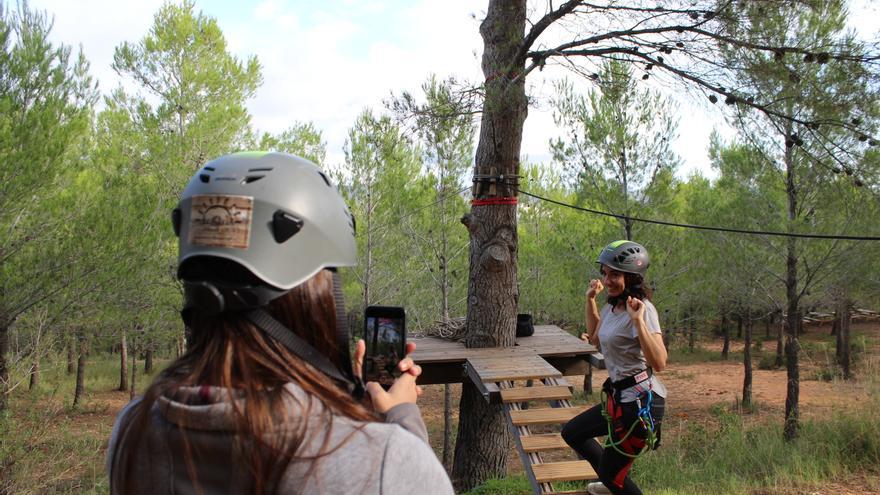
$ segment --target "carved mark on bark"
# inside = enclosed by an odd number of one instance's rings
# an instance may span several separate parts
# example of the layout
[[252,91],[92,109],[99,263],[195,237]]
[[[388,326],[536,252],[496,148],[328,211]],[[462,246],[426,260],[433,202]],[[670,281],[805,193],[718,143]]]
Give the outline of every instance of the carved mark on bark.
[[502,226],[498,228],[494,234],[484,246],[480,262],[482,268],[489,272],[498,272],[504,269],[507,264],[511,261],[511,255],[515,248],[513,240],[515,239],[511,228]]

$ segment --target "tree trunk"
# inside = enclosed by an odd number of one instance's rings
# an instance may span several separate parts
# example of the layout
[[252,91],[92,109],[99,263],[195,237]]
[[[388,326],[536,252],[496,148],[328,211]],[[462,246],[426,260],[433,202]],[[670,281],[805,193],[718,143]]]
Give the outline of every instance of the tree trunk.
[[774,320],[774,313],[770,313],[765,319],[765,339],[768,340],[770,339],[771,326]]
[[76,340],[75,336],[72,335],[68,337],[67,354],[67,367],[66,371],[68,375],[74,374],[75,354],[75,344]]
[[[183,334],[179,334],[177,338],[176,353],[176,358],[178,358],[184,354],[185,350],[185,339]],[[348,328],[357,328],[352,326],[351,326]]]
[[721,325],[721,329],[723,337],[723,347],[721,353],[722,359],[727,360],[729,355],[730,341],[730,334],[726,312],[723,311],[722,314]]
[[6,357],[8,350],[8,336],[9,324],[4,318],[0,320],[0,412],[6,411],[7,405],[7,398],[9,386],[9,372]]
[[838,307],[833,313],[833,317],[831,329],[829,335],[833,336],[837,336],[836,343],[839,350],[839,333],[838,333],[840,322],[841,315]]
[[584,396],[588,396],[592,395],[592,391],[593,387],[592,383],[593,373],[592,365],[588,362],[586,365],[586,370],[584,378],[583,387]]
[[120,391],[128,391],[128,349],[125,330],[123,328],[120,341],[120,381],[118,389]]
[[[524,56],[519,50],[523,42],[526,19],[526,0],[490,0],[480,31],[484,44],[482,67],[485,78],[485,93],[479,139],[475,157],[474,198],[495,204],[472,205],[471,212],[462,219],[470,233],[470,267],[469,271],[466,344],[469,348],[484,347],[508,347],[514,344],[518,295],[517,290],[517,242],[516,205],[506,198],[517,197],[515,181],[518,176],[523,127],[527,112],[527,101],[523,76]],[[510,436],[501,405],[489,405],[470,382],[463,384],[452,478],[458,490],[467,491],[491,477],[505,475]]]
[[153,373],[154,344],[152,340],[148,340],[146,344],[144,364],[144,374],[149,375]]
[[784,363],[783,354],[783,341],[784,329],[786,324],[786,320],[784,315],[780,315],[780,324],[777,328],[777,338],[776,355],[775,364],[777,368],[782,367]]
[[841,368],[844,380],[848,380],[852,377],[850,368],[851,362],[850,356],[851,352],[850,345],[851,303],[848,298],[843,298],[840,312],[840,336],[838,340],[839,346],[837,353],[839,357],[838,361]]
[[451,411],[452,407],[452,396],[450,384],[444,384],[444,418],[443,453],[443,465],[447,472],[451,472],[452,466],[453,449],[452,444],[452,415]]
[[743,318],[742,314],[738,314],[736,315],[737,325],[737,339],[742,339],[743,335]]
[[130,400],[133,400],[136,396],[136,387],[137,367],[136,365],[137,361],[136,356],[138,355],[132,351],[131,373],[130,394]]
[[84,388],[84,381],[85,369],[87,361],[86,359],[88,348],[86,344],[84,335],[83,335],[81,330],[78,335],[79,350],[79,354],[77,363],[76,380],[73,403],[73,406],[77,406],[82,399]]
[[[799,422],[799,372],[798,353],[799,349],[798,334],[801,319],[800,315],[798,285],[798,265],[797,238],[788,236],[787,241],[786,266],[786,293],[788,317],[784,347],[786,359],[787,381],[787,391],[785,405],[785,418],[783,434],[786,440],[793,440],[798,436]],[[795,186],[793,152],[792,147],[788,147],[785,152],[786,180],[786,188],[788,199],[788,231],[793,233],[795,222],[797,218],[797,190]],[[787,139],[791,133],[787,132]]]
[[40,361],[38,355],[34,360],[31,367],[30,374],[29,387],[29,391],[33,391],[39,386],[40,376]]
[[745,408],[751,406],[752,398],[752,380],[753,382],[752,371],[751,344],[752,337],[753,323],[751,316],[751,307],[746,307],[746,316],[744,340],[744,354],[743,358],[744,372],[742,395],[742,406]]
[[695,318],[688,314],[688,323],[687,321],[688,329],[688,342],[689,349],[692,353],[695,348],[695,335],[696,325]]

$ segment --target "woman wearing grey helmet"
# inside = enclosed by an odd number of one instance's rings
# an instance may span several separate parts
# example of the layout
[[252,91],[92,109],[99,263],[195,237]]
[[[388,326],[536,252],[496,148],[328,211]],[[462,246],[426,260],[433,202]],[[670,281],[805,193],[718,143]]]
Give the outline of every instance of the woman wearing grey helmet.
[[[591,280],[586,295],[585,307],[587,331],[580,337],[599,347],[604,356],[609,377],[602,387],[603,402],[574,418],[563,428],[562,435],[568,445],[591,464],[601,480],[587,485],[590,494],[641,494],[640,488],[627,476],[636,457],[645,451],[659,446],[662,420],[667,392],[663,384],[653,373],[666,368],[667,353],[662,339],[657,310],[650,301],[650,290],[643,280],[649,264],[648,251],[640,244],[629,241],[616,241],[603,248],[597,260],[604,278]],[[607,302],[599,312],[595,299],[606,287],[608,291]],[[606,436],[604,444],[597,442],[595,437]]]
[[224,156],[206,164],[189,182],[172,217],[179,244],[178,274],[186,297],[182,314],[190,332],[188,351],[160,374],[143,395],[120,411],[108,447],[107,463],[111,493],[452,493],[451,482],[427,442],[426,430],[415,402],[421,390],[414,382],[422,370],[407,357],[400,362],[401,375],[387,392],[374,382],[362,387],[359,368],[365,351],[361,341],[356,347],[354,367],[349,354],[343,302],[336,268],[355,265],[354,221],[341,197],[322,171],[306,160],[286,154],[247,152]]

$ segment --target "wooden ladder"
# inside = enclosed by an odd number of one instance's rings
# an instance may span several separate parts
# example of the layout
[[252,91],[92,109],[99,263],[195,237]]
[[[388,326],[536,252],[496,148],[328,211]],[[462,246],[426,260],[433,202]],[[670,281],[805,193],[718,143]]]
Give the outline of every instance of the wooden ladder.
[[[571,388],[555,377],[543,377],[544,386],[513,387],[513,382],[507,381],[498,384],[509,422],[524,468],[536,494],[586,494],[586,490],[570,491],[556,491],[553,487],[553,482],[585,480],[596,480],[598,477],[590,464],[584,460],[553,462],[544,462],[540,453],[553,450],[566,450],[570,449],[559,433],[541,434],[532,434],[530,427],[539,425],[564,424],[579,414],[585,411],[587,407],[575,407],[571,405]],[[550,402],[551,407],[525,409],[527,402]]]
[[[559,371],[538,355],[513,351],[510,355],[500,356],[495,355],[470,357],[467,362],[467,374],[490,403],[499,400],[503,405],[524,469],[536,495],[565,494],[571,495],[586,494],[586,490],[566,491],[557,491],[552,487],[554,482],[599,479],[590,464],[584,460],[556,462],[544,462],[541,453],[553,450],[571,450],[559,433],[543,434],[532,434],[531,427],[542,425],[561,425],[588,409],[584,407],[574,407],[571,403],[571,389]],[[528,408],[528,402],[542,402],[550,407]],[[515,387],[515,382],[528,382],[526,387]],[[540,381],[542,386],[533,386],[534,381]]]

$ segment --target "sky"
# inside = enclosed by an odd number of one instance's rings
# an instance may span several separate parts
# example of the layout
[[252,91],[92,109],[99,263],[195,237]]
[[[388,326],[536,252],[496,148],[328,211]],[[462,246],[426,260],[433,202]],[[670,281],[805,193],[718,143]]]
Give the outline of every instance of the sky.
[[[471,0],[331,0],[320,2],[301,0],[195,0],[196,8],[216,19],[227,40],[231,52],[242,60],[255,55],[261,63],[264,82],[248,105],[255,130],[279,133],[296,122],[313,122],[327,142],[327,160],[330,167],[344,162],[343,146],[350,126],[365,108],[383,112],[383,101],[406,90],[416,93],[430,73],[443,77],[451,75],[474,82],[481,81],[480,59],[483,44],[477,30],[487,2]],[[29,0],[30,8],[44,10],[55,17],[51,40],[75,46],[80,44],[105,95],[121,83],[111,66],[114,48],[124,42],[138,42],[148,31],[162,0]],[[669,94],[680,111],[679,137],[671,146],[683,161],[677,175],[684,177],[695,171],[710,177],[715,176],[708,163],[707,149],[711,132],[716,128],[726,137],[733,135],[719,113],[686,97]],[[522,152],[529,162],[550,162],[548,141],[563,134],[555,126],[545,98],[551,94],[554,79],[567,76],[566,72],[549,70],[530,74],[528,91],[537,104],[531,107],[525,124]],[[880,27],[880,1],[853,0],[853,27],[866,37],[875,38]],[[590,89],[586,80],[577,83],[581,92]]]

